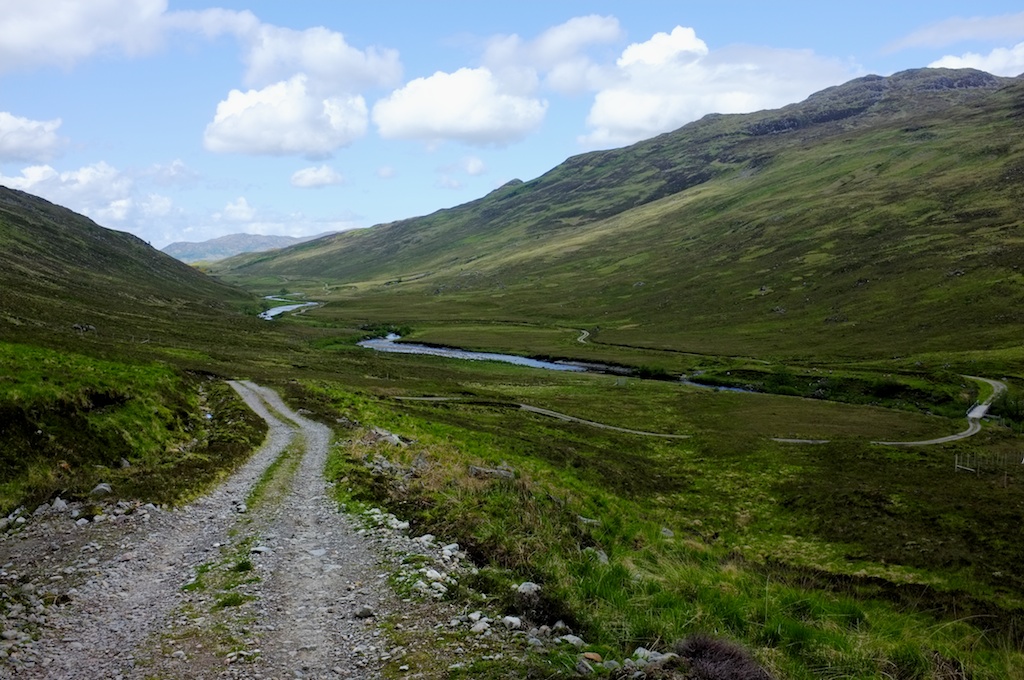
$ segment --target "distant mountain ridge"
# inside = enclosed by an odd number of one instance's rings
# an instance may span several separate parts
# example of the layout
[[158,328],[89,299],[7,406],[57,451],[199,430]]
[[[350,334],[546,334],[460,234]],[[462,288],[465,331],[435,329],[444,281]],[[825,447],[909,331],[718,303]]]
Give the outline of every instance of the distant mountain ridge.
[[745,338],[729,351],[742,352],[755,343],[798,351],[816,338],[841,339],[849,353],[933,348],[995,346],[1018,341],[1024,320],[1024,134],[1024,79],[999,77],[973,69],[916,69],[886,77],[867,76],[815,93],[800,103],[747,114],[710,114],[677,130],[626,147],[575,155],[536,179],[506,185],[474,201],[423,216],[336,235],[271,253],[231,258],[212,268],[224,280],[258,282],[275,278],[357,285],[372,311],[369,295],[409,296],[409,308],[428,298],[433,319],[444,304],[493,305],[493,315],[514,317],[520,310],[572,328],[600,324],[605,341],[685,346],[720,354],[726,339]]
[[229,257],[246,253],[257,253],[286,247],[317,239],[336,232],[326,232],[313,236],[297,237],[240,233],[232,234],[200,242],[174,242],[160,250],[165,253],[188,264],[203,261],[216,261]]

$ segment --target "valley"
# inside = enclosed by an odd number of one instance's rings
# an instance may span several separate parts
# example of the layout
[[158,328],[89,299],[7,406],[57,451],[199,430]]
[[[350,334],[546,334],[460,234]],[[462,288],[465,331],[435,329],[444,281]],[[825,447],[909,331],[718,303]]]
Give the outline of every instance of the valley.
[[[575,156],[537,179],[506,184],[476,201],[429,215],[192,268],[29,194],[0,188],[0,490],[3,615],[10,631],[1,670],[20,677],[249,677],[307,673],[312,677],[572,677],[588,671],[602,677],[689,677],[690,651],[703,634],[740,646],[773,678],[1024,678],[1024,343],[1024,193],[1023,83],[967,70],[926,69],[853,81],[779,110],[707,118],[630,147]],[[379,352],[363,344],[391,334],[402,344],[504,354],[564,367],[602,365],[603,371],[561,370],[410,352]],[[260,318],[267,308],[290,300],[306,308]],[[104,546],[92,564],[82,551],[91,541]],[[52,509],[69,501],[77,518]]]

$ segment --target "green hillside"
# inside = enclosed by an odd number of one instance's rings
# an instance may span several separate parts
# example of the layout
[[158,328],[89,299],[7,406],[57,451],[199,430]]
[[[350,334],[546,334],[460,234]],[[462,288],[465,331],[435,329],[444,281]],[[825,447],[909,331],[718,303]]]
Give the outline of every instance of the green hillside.
[[1023,82],[968,70],[922,69],[883,78],[871,75],[821,92],[783,109],[740,115],[710,115],[679,130],[626,148],[576,156],[531,182],[513,182],[476,201],[423,217],[332,236],[271,254],[226,260],[215,270],[221,277],[274,291],[283,282],[323,294],[324,285],[359,284],[339,292],[353,318],[388,313],[393,321],[517,321],[598,329],[595,341],[726,354],[889,356],[914,352],[1016,346],[1024,317],[1024,279],[1021,274],[1024,202]]
[[[25,502],[39,503],[60,493],[65,499],[84,495],[98,482],[111,483],[117,495],[173,502],[216,480],[223,472],[246,458],[266,429],[223,382],[209,380],[205,372],[236,363],[239,352],[253,351],[243,345],[233,353],[222,340],[226,337],[244,338],[266,328],[250,314],[259,308],[254,296],[218,282],[158,251],[133,236],[101,227],[85,217],[34,196],[0,187],[0,515]],[[275,338],[270,334],[266,347],[274,347]]]
[[[254,296],[218,282],[152,247],[133,235],[100,227],[88,218],[34,196],[0,186],[0,339],[26,339],[57,346],[76,341],[89,342],[101,337],[103,344],[141,342],[173,344],[170,338],[192,334],[197,326],[221,325],[232,316],[244,324],[243,310],[254,311],[259,306]],[[179,330],[192,325],[187,334]]]

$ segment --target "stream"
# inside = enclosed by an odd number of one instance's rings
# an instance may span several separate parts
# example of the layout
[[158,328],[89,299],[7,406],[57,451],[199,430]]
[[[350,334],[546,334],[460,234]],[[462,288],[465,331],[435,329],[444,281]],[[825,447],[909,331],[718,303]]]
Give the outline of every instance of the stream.
[[286,302],[290,304],[271,308],[259,314],[258,317],[265,320],[271,320],[275,317],[284,313],[307,307],[318,305],[320,303],[312,302],[296,303],[295,301],[285,298],[274,296],[265,296],[264,299],[273,301]]
[[596,364],[589,364],[582,362],[559,361],[555,362],[539,360],[521,356],[496,353],[471,351],[455,348],[439,347],[410,343],[398,343],[400,337],[396,334],[389,334],[383,338],[375,338],[358,342],[359,346],[384,352],[427,355],[468,360],[486,360],[497,361],[530,367],[551,370],[575,372],[595,371],[601,369],[613,370],[613,367]]

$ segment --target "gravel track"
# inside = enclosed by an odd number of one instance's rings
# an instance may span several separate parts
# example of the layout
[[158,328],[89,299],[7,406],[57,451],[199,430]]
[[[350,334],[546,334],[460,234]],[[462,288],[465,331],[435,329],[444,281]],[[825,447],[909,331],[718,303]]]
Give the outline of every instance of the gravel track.
[[[21,532],[5,534],[0,542],[4,599],[25,595],[39,612],[38,621],[3,620],[5,642],[0,678],[190,678],[223,677],[268,678],[376,677],[381,655],[367,655],[379,636],[366,607],[377,615],[393,601],[370,544],[328,498],[322,472],[331,438],[330,430],[291,411],[274,392],[248,382],[232,382],[234,389],[271,427],[265,445],[217,490],[177,511],[135,507],[110,521],[78,525],[68,514],[45,513],[27,522]],[[251,556],[260,579],[246,590],[252,600],[246,608],[246,646],[254,651],[230,667],[222,655],[215,655],[203,630],[173,653],[167,646],[167,638],[186,625],[202,626],[202,616],[190,621],[186,615],[202,598],[181,588],[196,576],[196,570],[254,542],[267,549]],[[270,465],[294,442],[304,442],[303,456],[279,501],[246,511],[243,503]],[[36,626],[33,640],[14,625]]]

